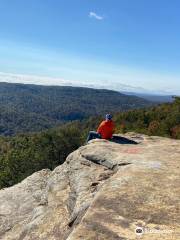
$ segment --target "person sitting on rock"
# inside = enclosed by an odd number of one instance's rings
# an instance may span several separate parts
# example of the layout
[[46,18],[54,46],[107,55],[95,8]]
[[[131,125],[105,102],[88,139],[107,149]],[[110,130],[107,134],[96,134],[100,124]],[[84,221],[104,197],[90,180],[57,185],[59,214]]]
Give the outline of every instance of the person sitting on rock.
[[102,121],[97,130],[97,132],[93,131],[90,131],[87,139],[87,142],[93,139],[112,139],[115,127],[115,125],[112,119],[112,115],[110,114],[106,114],[105,120],[103,121]]

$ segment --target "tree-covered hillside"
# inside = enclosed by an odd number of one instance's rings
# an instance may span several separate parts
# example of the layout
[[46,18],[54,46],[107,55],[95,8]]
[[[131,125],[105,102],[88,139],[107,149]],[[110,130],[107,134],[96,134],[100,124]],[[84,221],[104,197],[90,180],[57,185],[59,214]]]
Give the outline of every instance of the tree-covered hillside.
[[0,135],[4,135],[6,136],[18,133],[31,132],[35,132],[57,126],[58,125],[67,121],[80,120],[93,116],[104,114],[107,112],[117,112],[137,108],[147,107],[153,104],[152,103],[139,97],[125,95],[118,92],[107,90],[99,90],[87,88],[74,87],[46,86],[0,83]]
[[123,132],[132,131],[143,133],[150,135],[155,135],[180,139],[180,98],[176,97],[173,103],[170,103],[162,104],[158,106],[145,109],[128,111],[118,114],[115,115],[115,120],[117,124],[117,131]]
[[[96,130],[100,121],[102,121],[102,116],[90,118],[88,120],[78,121],[67,123],[62,126],[41,132],[42,133],[28,134],[23,134],[11,137],[0,137],[0,188],[10,186],[20,181],[34,172],[44,168],[48,168],[52,169],[58,165],[64,162],[68,154],[83,144],[84,144],[89,130]],[[176,98],[173,103],[163,104],[149,109],[133,110],[123,113],[118,113],[114,114],[114,118],[116,125],[116,133],[119,133],[129,131],[134,131],[152,135],[165,136],[180,139],[180,98]]]
[[58,165],[62,164],[69,153],[78,148],[83,142],[81,133],[77,123],[71,123],[57,129],[51,130],[44,132],[32,134],[28,134],[11,137],[0,137],[0,188],[10,186],[22,180],[33,173],[44,168],[54,169]]

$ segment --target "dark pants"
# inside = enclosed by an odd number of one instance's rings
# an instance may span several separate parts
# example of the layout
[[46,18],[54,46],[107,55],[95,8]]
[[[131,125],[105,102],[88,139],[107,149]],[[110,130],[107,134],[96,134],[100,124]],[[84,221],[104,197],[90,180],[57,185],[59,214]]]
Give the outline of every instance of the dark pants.
[[94,131],[90,131],[88,137],[87,138],[87,142],[93,139],[101,139],[101,135],[98,133]]

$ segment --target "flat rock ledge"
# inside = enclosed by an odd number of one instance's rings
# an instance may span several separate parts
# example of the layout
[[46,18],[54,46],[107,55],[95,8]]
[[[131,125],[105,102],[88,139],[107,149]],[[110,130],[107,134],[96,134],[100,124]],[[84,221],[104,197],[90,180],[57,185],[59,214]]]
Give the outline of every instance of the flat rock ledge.
[[93,140],[88,143],[69,155],[64,163],[52,171],[45,169],[33,174],[20,183],[9,188],[0,190],[0,239],[7,240],[109,240],[122,240],[141,239],[162,240],[180,239],[180,141],[161,137],[151,137],[140,134],[129,133],[122,136],[135,141],[139,144],[119,144],[104,140]]

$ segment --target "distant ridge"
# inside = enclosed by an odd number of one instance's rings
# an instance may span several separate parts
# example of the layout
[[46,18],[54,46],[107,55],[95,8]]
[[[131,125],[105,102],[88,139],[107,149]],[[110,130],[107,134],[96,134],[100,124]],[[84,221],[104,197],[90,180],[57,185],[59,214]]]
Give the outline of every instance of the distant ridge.
[[109,90],[95,89],[79,87],[61,86],[44,86],[27,84],[0,83],[0,135],[12,135],[17,133],[38,131],[56,126],[61,123],[74,120],[81,120],[88,117],[105,114],[107,112],[118,112],[138,108],[148,107],[153,105],[153,103],[140,97],[126,95],[115,91]]
[[[167,91],[156,90],[152,90],[146,89],[142,87],[136,86],[132,86],[127,84],[123,84],[120,80],[116,83],[113,83],[109,80],[108,79],[102,82],[94,81],[80,80],[82,81],[76,80],[69,80],[61,78],[55,77],[41,76],[31,75],[19,74],[0,72],[0,82],[15,83],[33,84],[37,85],[52,86],[65,86],[82,87],[98,89],[105,89],[118,91],[126,94],[127,93],[133,93],[132,95],[142,94],[147,95],[158,95],[162,96],[173,95],[175,94],[174,91],[167,90]],[[179,92],[177,88],[176,90],[176,94],[180,96],[180,90]]]
[[169,95],[151,94],[132,92],[125,92],[121,91],[121,93],[128,95],[135,96],[137,96],[145,99],[149,101],[157,102],[162,103],[169,102],[173,102],[174,98],[172,97],[175,95]]

